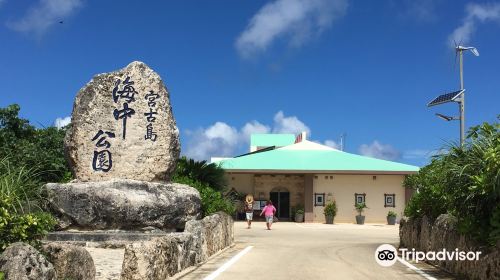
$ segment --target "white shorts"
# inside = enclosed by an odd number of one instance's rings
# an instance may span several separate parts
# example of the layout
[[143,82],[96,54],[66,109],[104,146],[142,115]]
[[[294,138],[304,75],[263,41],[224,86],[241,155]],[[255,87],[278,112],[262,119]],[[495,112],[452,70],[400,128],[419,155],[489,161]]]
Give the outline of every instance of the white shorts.
[[273,216],[266,216],[265,219],[266,219],[266,223],[272,223],[273,221]]
[[246,213],[246,220],[247,220],[251,221],[253,218],[253,213]]

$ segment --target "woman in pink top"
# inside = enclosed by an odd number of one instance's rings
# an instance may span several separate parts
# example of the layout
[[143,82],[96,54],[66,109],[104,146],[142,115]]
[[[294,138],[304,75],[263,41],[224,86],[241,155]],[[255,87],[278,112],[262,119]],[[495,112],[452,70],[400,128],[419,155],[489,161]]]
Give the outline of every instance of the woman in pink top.
[[267,229],[270,230],[271,230],[271,226],[273,221],[273,217],[276,211],[276,208],[272,205],[272,201],[270,200],[268,200],[260,215],[261,217],[264,213],[265,214]]

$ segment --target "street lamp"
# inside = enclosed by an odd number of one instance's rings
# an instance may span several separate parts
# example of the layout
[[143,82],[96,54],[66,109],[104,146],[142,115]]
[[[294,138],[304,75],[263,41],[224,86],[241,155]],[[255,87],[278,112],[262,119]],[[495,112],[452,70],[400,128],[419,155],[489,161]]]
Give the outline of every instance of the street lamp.
[[475,56],[479,56],[478,50],[474,47],[466,47],[458,45],[455,48],[456,54],[459,55],[460,67],[460,90],[453,92],[444,94],[437,97],[435,99],[428,103],[428,107],[450,102],[457,102],[459,106],[459,117],[451,117],[440,114],[435,114],[439,117],[447,121],[456,120],[460,120],[460,144],[463,146],[465,139],[465,94],[463,74],[463,52],[470,50]]

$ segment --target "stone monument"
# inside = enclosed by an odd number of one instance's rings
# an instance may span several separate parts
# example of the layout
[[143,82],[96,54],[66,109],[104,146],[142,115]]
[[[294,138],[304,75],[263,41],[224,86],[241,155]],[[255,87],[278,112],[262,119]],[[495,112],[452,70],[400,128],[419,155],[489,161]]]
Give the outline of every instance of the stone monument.
[[182,229],[187,221],[200,217],[201,201],[197,190],[188,186],[167,182],[175,168],[180,151],[179,134],[172,112],[168,92],[159,75],[142,62],[133,62],[121,70],[97,75],[77,93],[72,113],[71,124],[65,139],[65,152],[74,176],[76,180],[66,184],[50,183],[45,186],[49,199],[49,208],[59,221],[59,229],[96,230],[132,230],[145,228],[169,231]]

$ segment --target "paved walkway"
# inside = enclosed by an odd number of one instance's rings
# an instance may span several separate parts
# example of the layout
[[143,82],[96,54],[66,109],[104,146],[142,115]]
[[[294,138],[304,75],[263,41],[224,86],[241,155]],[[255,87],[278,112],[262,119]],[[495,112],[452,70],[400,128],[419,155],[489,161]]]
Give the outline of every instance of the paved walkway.
[[121,270],[124,257],[124,249],[118,249],[98,248],[86,247],[85,249],[90,253],[93,259],[96,270],[96,280],[116,280],[120,279]]
[[[382,267],[377,264],[374,257],[375,249],[380,245],[385,243],[397,246],[399,242],[398,231],[398,226],[378,225],[364,225],[344,224],[336,225],[314,224],[301,224],[282,222],[275,224],[271,231],[265,230],[265,222],[254,222],[252,229],[246,229],[245,222],[235,222],[235,246],[189,273],[180,278],[184,280],[193,279],[202,279],[216,270],[234,256],[249,246],[254,247],[226,270],[215,278],[220,279],[327,279],[425,279],[415,271],[398,262],[390,267]],[[425,272],[429,273],[438,279],[452,279],[447,276],[436,274],[437,270],[429,266],[420,266]]]

